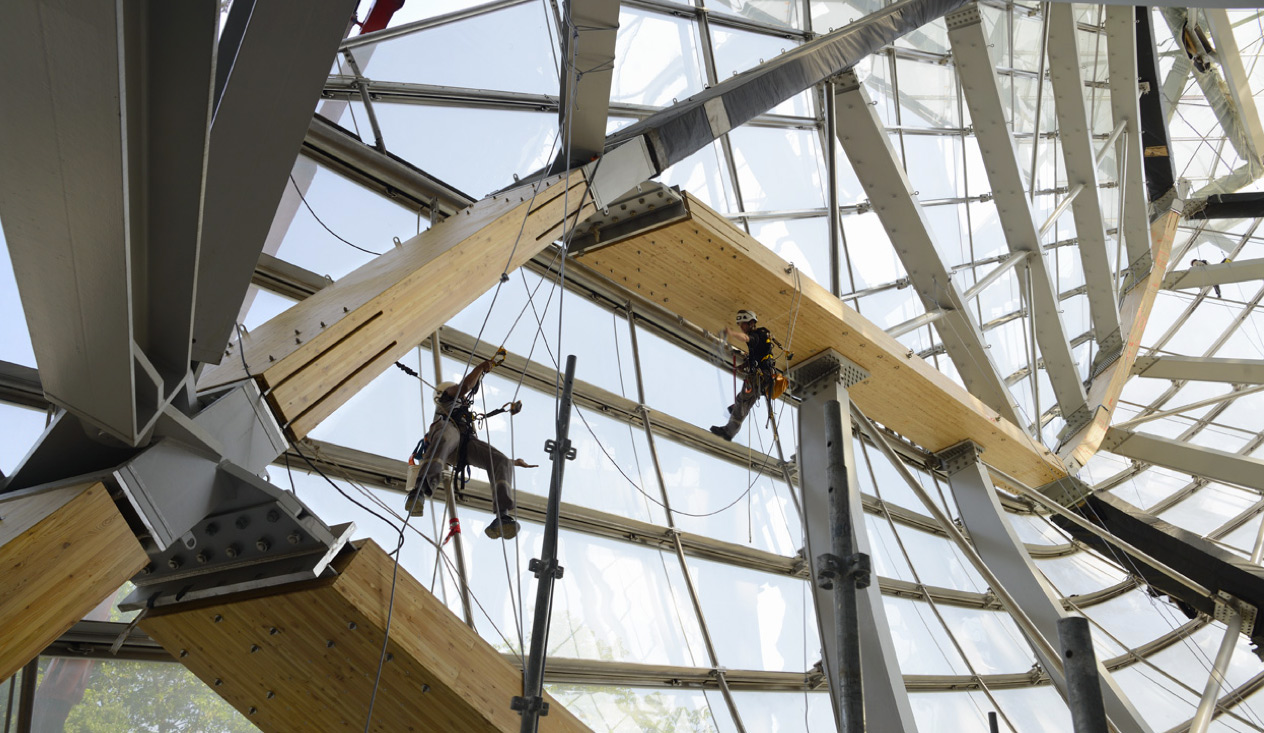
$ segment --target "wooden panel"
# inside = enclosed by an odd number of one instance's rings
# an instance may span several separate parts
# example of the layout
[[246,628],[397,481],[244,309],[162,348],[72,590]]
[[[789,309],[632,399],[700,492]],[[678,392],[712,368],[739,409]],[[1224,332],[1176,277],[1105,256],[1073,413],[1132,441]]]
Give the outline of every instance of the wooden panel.
[[[533,199],[529,186],[484,199],[324,288],[255,330],[244,341],[244,353],[250,374],[258,378],[280,422],[295,440],[306,434],[404,354],[496,284],[502,272],[515,270],[559,236],[564,215],[572,223],[594,211],[582,171],[551,178]],[[247,378],[241,356],[233,345],[220,365],[209,370],[198,384],[203,389]]]
[[[340,574],[331,580],[299,584],[280,594],[231,597],[220,601],[153,612],[139,625],[263,731],[363,731],[380,655],[391,588],[393,561],[372,541],[357,544],[334,563]],[[388,650],[373,711],[372,731],[518,731],[522,719],[509,707],[512,696],[521,694],[522,673],[468,627],[408,573],[400,569],[397,580]],[[550,714],[541,719],[540,731],[588,731],[571,713],[550,698]]]
[[1130,377],[1157,293],[1161,288],[1170,258],[1171,248],[1181,215],[1175,211],[1169,211],[1153,222],[1150,229],[1152,248],[1153,266],[1143,286],[1136,287],[1125,296],[1120,309],[1120,321],[1127,328],[1126,340],[1121,357],[1095,378],[1089,388],[1088,403],[1093,413],[1092,421],[1064,443],[1058,452],[1073,473],[1086,464],[1099,449],[1109,427],[1114,410],[1125,383]]
[[[729,324],[738,308],[750,308],[760,315],[761,321],[794,355],[796,364],[830,347],[872,372],[872,377],[851,389],[852,398],[867,415],[929,450],[937,451],[969,438],[985,447],[984,461],[1035,487],[1066,475],[1058,458],[1016,427],[809,278],[796,275],[782,259],[690,195],[685,195],[692,219],[583,255],[582,262],[623,286],[714,332]],[[792,343],[789,336],[792,319],[794,323]]]
[[148,564],[147,556],[101,482],[0,498],[0,634],[0,680],[10,676]]

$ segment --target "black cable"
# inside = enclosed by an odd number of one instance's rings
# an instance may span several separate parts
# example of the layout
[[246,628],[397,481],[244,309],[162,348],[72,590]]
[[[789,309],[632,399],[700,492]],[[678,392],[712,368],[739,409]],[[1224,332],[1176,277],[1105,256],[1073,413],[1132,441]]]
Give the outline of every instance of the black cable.
[[320,219],[303,194],[292,174],[290,174],[289,178],[304,205],[320,225],[330,234],[342,242],[353,248],[368,254],[380,257],[381,253],[375,252],[359,246],[347,240],[336,233]]

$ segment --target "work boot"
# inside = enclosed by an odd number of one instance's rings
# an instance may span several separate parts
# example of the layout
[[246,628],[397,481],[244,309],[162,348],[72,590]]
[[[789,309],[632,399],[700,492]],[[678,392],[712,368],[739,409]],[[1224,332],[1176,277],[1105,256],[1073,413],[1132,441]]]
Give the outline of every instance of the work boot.
[[491,522],[484,531],[487,536],[492,539],[513,539],[517,534],[519,529],[519,525],[513,517],[507,514],[502,514]]
[[726,428],[728,426],[717,426],[710,426],[710,432],[722,438],[727,441],[731,441],[732,437],[728,432]]
[[406,511],[412,516],[423,516],[425,507],[425,497],[418,488],[415,488],[408,493],[405,504]]

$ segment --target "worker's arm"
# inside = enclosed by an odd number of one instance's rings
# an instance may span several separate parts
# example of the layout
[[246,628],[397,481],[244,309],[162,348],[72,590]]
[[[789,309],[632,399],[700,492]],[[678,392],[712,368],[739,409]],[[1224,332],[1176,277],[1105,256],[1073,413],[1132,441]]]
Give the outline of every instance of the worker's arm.
[[723,329],[722,334],[726,341],[731,338],[735,339],[745,344],[749,342],[749,336],[741,331],[739,330],[731,329],[727,326]]
[[474,367],[456,388],[456,396],[464,397],[477,386],[481,379],[496,366],[504,361],[506,351],[501,347],[492,358],[484,361]]

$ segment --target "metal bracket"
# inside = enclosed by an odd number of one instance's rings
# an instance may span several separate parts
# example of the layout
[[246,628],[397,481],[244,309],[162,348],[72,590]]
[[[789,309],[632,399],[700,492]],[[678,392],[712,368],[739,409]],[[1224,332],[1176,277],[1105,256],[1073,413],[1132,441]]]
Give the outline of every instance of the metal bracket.
[[546,564],[536,557],[529,560],[528,568],[538,580],[545,574],[550,574],[555,579],[562,579],[564,572],[564,568],[555,559]]
[[832,349],[826,349],[795,367],[790,374],[795,394],[802,396],[814,395],[823,386],[841,383],[846,389],[869,378],[869,372]]
[[521,696],[513,696],[511,700],[511,709],[520,713],[532,711],[538,711],[540,716],[547,716],[549,711],[549,703],[544,701],[542,697],[537,697],[525,698]]
[[1142,283],[1145,277],[1148,276],[1153,268],[1153,258],[1151,253],[1147,250],[1133,262],[1129,266],[1123,273],[1125,278],[1121,290],[1121,294],[1126,294]]
[[1124,347],[1121,331],[1117,329],[1099,342],[1099,350],[1090,368],[1089,381],[1093,380],[1102,373],[1122,356]]
[[1092,489],[1084,482],[1074,476],[1067,476],[1038,488],[1037,491],[1064,507],[1070,508],[1078,504],[1092,494]]
[[1059,441],[1064,441],[1069,437],[1074,435],[1086,425],[1092,421],[1093,413],[1087,404],[1081,404],[1074,412],[1069,415],[1064,416],[1065,424],[1063,428],[1059,431],[1058,438]]
[[857,589],[867,588],[871,582],[871,563],[869,555],[862,553],[857,553],[844,558],[840,558],[830,552],[817,556],[818,570],[817,586],[824,590],[833,590],[835,581],[845,582],[854,580]]
[[979,460],[979,456],[984,452],[984,448],[971,440],[967,439],[935,454],[935,457],[939,459],[941,466],[948,476],[954,475],[960,471],[975,465]]
[[[556,460],[559,451],[556,441],[552,439],[546,439],[544,447],[545,452],[549,454],[552,460]],[[567,460],[573,460],[577,457],[577,452],[568,439],[562,448],[561,452]]]
[[1241,633],[1248,638],[1252,637],[1258,613],[1258,609],[1222,591],[1218,591],[1212,599],[1215,604],[1213,616],[1216,620],[1227,624],[1234,613],[1240,615],[1242,620]]

